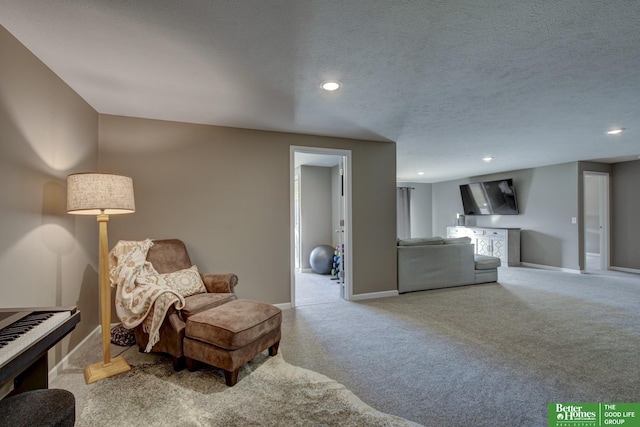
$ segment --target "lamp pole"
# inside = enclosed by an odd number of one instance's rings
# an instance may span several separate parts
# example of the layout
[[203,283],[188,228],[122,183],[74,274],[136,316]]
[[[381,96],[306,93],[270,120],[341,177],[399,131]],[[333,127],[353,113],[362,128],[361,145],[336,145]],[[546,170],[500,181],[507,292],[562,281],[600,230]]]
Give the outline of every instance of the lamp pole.
[[110,320],[111,308],[110,306],[111,294],[109,282],[108,261],[108,243],[107,224],[109,220],[109,215],[102,213],[97,216],[97,220],[99,224],[99,291],[100,305],[102,338],[103,356],[103,360],[105,366],[111,363],[110,340]]

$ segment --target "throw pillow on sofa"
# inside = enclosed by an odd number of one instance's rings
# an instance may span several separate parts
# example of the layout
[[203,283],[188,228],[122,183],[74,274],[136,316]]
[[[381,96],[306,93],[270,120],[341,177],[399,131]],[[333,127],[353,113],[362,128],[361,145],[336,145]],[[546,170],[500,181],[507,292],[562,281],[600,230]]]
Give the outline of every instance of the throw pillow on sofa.
[[185,297],[200,293],[206,293],[206,288],[198,271],[197,266],[193,265],[192,267],[174,272],[162,274],[154,274],[139,276],[136,280],[136,282],[145,284],[167,286],[175,290],[181,295]]

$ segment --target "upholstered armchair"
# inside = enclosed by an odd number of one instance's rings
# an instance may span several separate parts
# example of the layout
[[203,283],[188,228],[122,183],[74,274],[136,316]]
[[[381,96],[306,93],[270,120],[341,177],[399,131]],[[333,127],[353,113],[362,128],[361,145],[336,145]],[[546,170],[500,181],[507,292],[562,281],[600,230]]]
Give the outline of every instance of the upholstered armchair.
[[[239,280],[235,274],[220,274],[200,273],[207,291],[206,293],[201,293],[185,297],[185,307],[181,310],[177,310],[171,305],[160,328],[160,340],[152,347],[151,352],[165,353],[171,355],[174,369],[179,370],[185,368],[185,362],[183,350],[183,341],[185,334],[186,320],[192,315],[236,299],[234,288]],[[159,273],[164,274],[190,268],[192,264],[185,245],[181,240],[175,239],[154,240],[154,245],[148,250],[147,259]],[[135,336],[140,351],[144,351],[149,341],[149,335],[143,331],[143,327],[140,325],[135,328]]]

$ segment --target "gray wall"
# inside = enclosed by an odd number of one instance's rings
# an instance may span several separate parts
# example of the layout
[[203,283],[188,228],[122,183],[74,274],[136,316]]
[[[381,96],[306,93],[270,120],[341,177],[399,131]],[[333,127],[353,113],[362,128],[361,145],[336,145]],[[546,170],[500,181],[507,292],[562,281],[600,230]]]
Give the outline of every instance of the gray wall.
[[640,270],[640,192],[638,188],[640,184],[640,160],[629,162],[612,164],[611,193],[612,204],[611,209],[611,264],[618,267]]
[[544,167],[507,172],[433,184],[434,202],[434,234],[446,234],[446,226],[454,225],[457,212],[463,212],[459,188],[459,184],[506,178],[513,178],[520,211],[520,215],[466,216],[468,226],[521,228],[521,261],[527,263],[573,270],[579,270],[578,231],[579,225],[571,223],[571,217],[579,217],[578,202],[578,163],[574,162]]
[[[454,225],[457,212],[462,212],[459,184],[496,179],[513,178],[521,214],[512,216],[467,216],[467,225],[472,226],[521,228],[521,262],[576,271],[585,269],[584,251],[585,239],[582,225],[585,220],[583,186],[583,175],[585,171],[610,173],[611,201],[611,266],[640,270],[640,260],[636,255],[640,250],[640,229],[637,218],[640,207],[640,198],[636,187],[640,181],[640,161],[610,164],[592,162],[574,162],[530,169],[520,170],[432,184],[433,198],[433,235],[443,235],[448,225]],[[576,217],[577,223],[571,224],[571,217]]]
[[300,220],[301,238],[301,268],[306,269],[311,268],[309,260],[311,251],[318,245],[333,245],[332,220],[332,189],[331,168],[326,167],[308,166],[302,165],[300,169],[300,204],[301,216]]
[[70,173],[96,169],[98,164],[98,114],[0,25],[0,183],[0,269],[2,276],[0,283],[0,307],[66,306],[75,305],[81,310],[82,321],[70,335],[49,354],[51,368],[98,325],[97,259],[98,245],[98,227],[95,218],[79,217],[66,214],[66,176]]
[[239,277],[238,295],[271,303],[290,302],[290,164],[290,146],[309,146],[352,150],[353,294],[397,290],[395,243],[395,144],[189,124],[100,115],[100,167],[133,177],[136,196],[136,213],[110,222],[110,236],[113,245],[118,239],[133,239],[177,237],[185,241],[194,261],[203,272],[235,272]]

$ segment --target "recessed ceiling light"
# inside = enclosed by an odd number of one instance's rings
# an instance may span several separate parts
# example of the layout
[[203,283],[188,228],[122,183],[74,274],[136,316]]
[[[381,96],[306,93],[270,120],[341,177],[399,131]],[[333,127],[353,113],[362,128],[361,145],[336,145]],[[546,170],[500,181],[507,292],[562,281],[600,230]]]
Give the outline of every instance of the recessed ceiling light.
[[490,162],[492,161],[494,157],[490,156],[487,156],[482,159],[485,162]]
[[613,129],[606,132],[609,135],[619,135],[626,129],[622,128],[617,128],[619,129]]
[[424,172],[420,171],[419,173],[418,171],[418,175],[424,175]]
[[326,80],[328,81],[323,81],[320,85],[321,88],[326,91],[331,91],[329,92],[335,91],[341,87],[341,83],[339,81],[335,80]]

